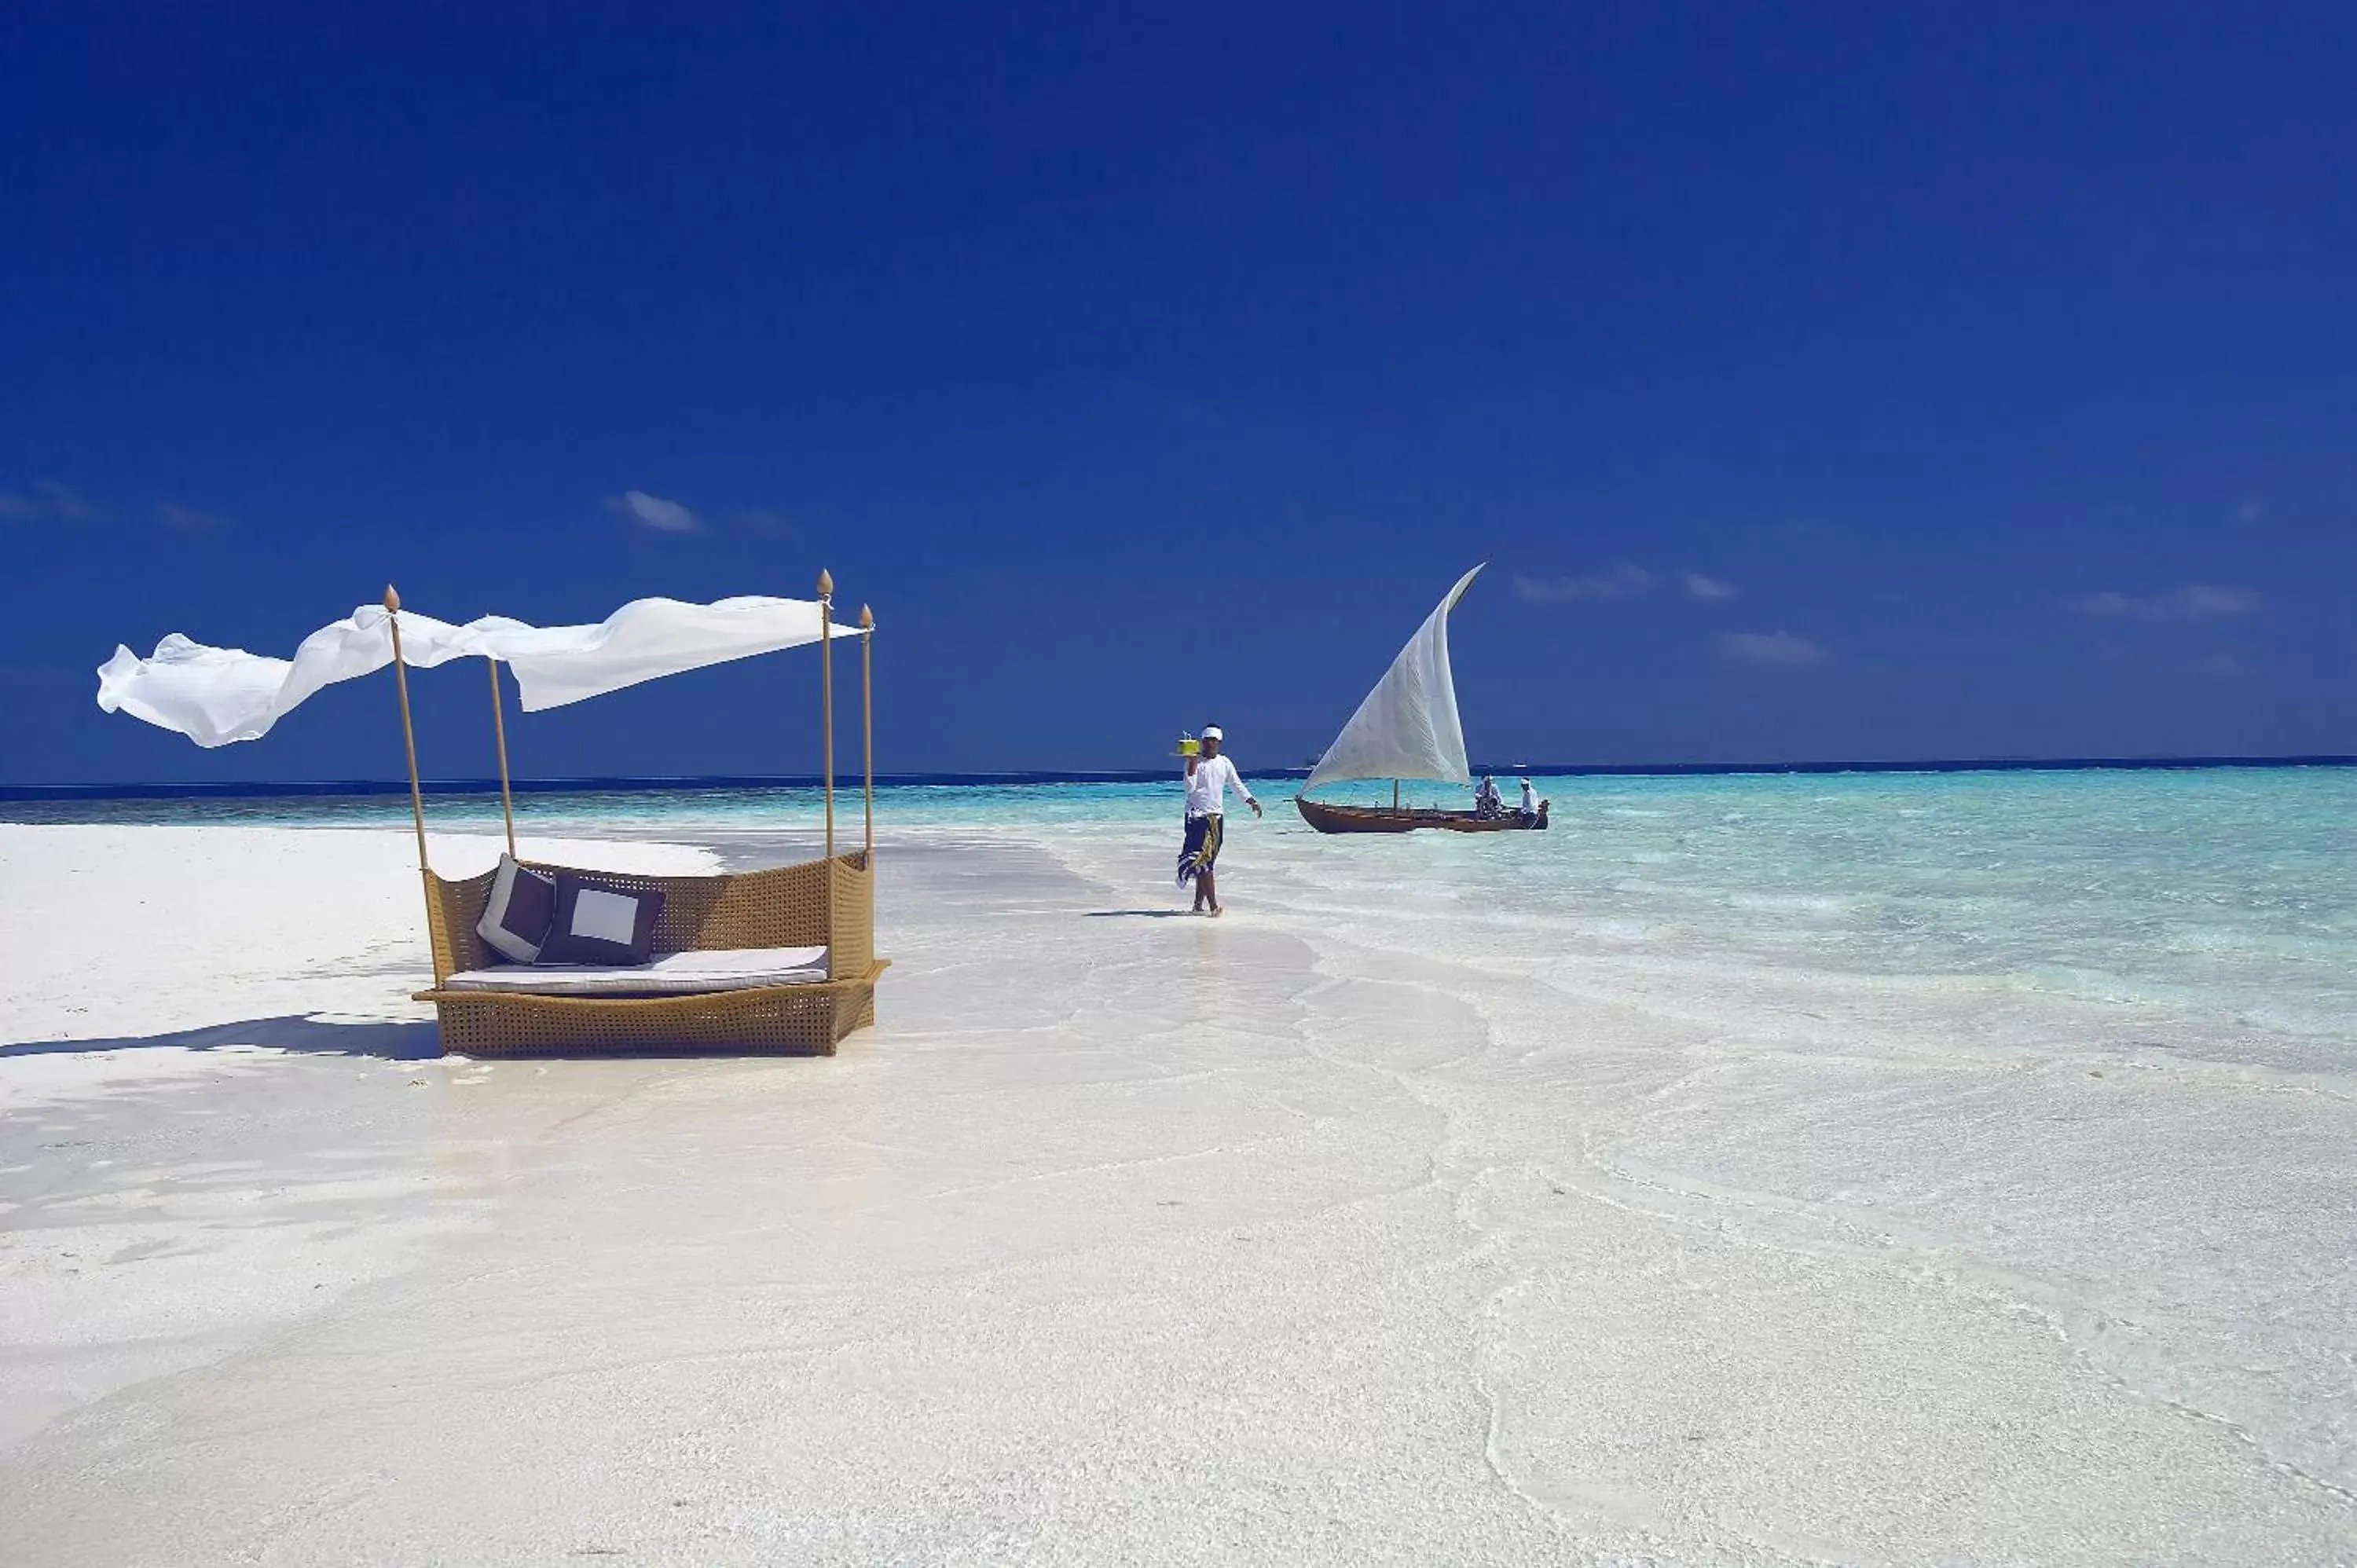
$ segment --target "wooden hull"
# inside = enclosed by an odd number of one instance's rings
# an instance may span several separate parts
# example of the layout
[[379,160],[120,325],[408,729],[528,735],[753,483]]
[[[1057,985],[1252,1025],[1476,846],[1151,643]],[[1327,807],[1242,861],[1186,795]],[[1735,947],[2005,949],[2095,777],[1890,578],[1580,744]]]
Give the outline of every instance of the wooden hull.
[[1543,806],[1534,822],[1526,825],[1513,814],[1487,819],[1479,818],[1470,811],[1457,811],[1430,809],[1368,807],[1329,804],[1297,796],[1295,801],[1304,820],[1315,830],[1328,833],[1399,833],[1423,829],[1477,833],[1544,830],[1548,825],[1547,811]]

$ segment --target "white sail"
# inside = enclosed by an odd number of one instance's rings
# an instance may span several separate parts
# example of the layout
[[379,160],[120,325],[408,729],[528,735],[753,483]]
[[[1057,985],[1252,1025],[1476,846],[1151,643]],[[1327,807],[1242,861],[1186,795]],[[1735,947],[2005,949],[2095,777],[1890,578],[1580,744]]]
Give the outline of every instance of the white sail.
[[1447,618],[1483,567],[1478,565],[1460,578],[1408,642],[1326,752],[1304,785],[1305,791],[1332,781],[1375,779],[1469,783],[1470,778],[1448,655]]

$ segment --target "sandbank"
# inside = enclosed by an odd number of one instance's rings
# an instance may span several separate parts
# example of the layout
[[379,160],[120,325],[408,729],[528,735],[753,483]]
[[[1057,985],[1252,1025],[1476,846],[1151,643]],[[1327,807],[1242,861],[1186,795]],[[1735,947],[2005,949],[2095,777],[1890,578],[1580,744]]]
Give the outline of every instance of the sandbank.
[[[1939,1049],[1950,1022],[1991,998],[1787,972],[1715,995],[1685,976],[1569,950],[1439,956],[1407,909],[1340,908],[1306,863],[1236,875],[1225,921],[1191,920],[1135,892],[1168,876],[1159,842],[1015,854],[1004,834],[940,832],[884,845],[882,1026],[828,1058],[467,1063],[432,1057],[412,842],[393,830],[0,828],[5,947],[0,1150],[0,1509],[20,1560],[47,1563],[651,1562],[2323,1563],[2357,1556],[2352,1096],[2345,1076],[2241,1069],[2050,1010]],[[807,840],[740,833],[695,844],[527,845],[579,863],[658,870],[808,853]],[[436,847],[437,865],[496,852],[479,837]]]

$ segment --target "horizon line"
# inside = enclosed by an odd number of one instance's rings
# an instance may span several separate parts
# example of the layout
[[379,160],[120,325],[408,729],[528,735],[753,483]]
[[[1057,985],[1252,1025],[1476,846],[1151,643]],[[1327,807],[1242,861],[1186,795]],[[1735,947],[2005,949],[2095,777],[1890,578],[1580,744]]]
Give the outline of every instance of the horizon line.
[[[1475,774],[1555,777],[1661,777],[2138,770],[2196,770],[2239,768],[2357,768],[2357,754],[2299,754],[2274,756],[1992,757],[1925,759],[1612,764],[1485,764],[1469,769]],[[340,797],[363,798],[407,793],[407,780],[351,779],[308,781],[203,781],[167,783],[0,784],[0,801],[121,800],[192,798],[246,799]],[[819,773],[767,775],[606,776],[510,779],[511,792],[532,794],[819,789],[826,781]],[[878,787],[987,787],[1167,781],[1173,774],[1167,768],[910,772],[876,775]],[[420,780],[421,793],[444,795],[498,794],[500,781],[492,778]],[[1307,779],[1309,767],[1243,769],[1244,777],[1267,779]],[[836,789],[857,789],[863,776],[838,774]]]

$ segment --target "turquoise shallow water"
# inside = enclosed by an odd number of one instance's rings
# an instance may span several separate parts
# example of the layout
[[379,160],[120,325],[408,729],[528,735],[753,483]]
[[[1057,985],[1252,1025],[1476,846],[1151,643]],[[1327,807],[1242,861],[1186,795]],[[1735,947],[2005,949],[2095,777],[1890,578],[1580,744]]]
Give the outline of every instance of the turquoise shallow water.
[[[1544,779],[1555,827],[1547,834],[1324,839],[1281,805],[1265,824],[1233,824],[1222,889],[1249,901],[1261,876],[1270,896],[1346,918],[1367,908],[1422,912],[1426,951],[1551,951],[1679,963],[1704,979],[1732,969],[1906,978],[1979,977],[2002,981],[2019,993],[2147,1006],[2212,1032],[2255,1029],[2309,1037],[2303,1058],[2357,1066],[2357,771],[2317,769]],[[1168,833],[1168,802],[1121,799],[1065,822],[1056,831],[1116,841],[1131,832],[1120,818],[1142,810]]]
[[[1354,907],[1428,911],[1437,939],[1718,958],[1729,963],[1885,976],[1993,976],[2089,1000],[2150,1004],[2263,1029],[2357,1042],[2357,769],[2266,769],[1542,779],[1556,826],[1545,835],[1328,839],[1308,832],[1289,808],[1290,783],[1263,785],[1268,822],[1235,824],[1224,872],[1231,899],[1262,895],[1345,914]],[[892,839],[1038,838],[1146,903],[1172,897],[1164,864],[1175,849],[1176,786],[888,787],[877,795],[878,832]],[[536,795],[517,803],[528,832],[694,835],[814,827],[817,792],[800,789]],[[330,824],[405,822],[405,800],[382,797],[350,800],[210,800],[16,807],[15,820]],[[496,825],[496,799],[447,796],[428,803],[437,828]],[[857,794],[837,795],[839,827],[856,832]]]

